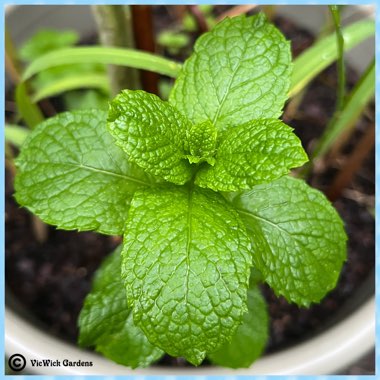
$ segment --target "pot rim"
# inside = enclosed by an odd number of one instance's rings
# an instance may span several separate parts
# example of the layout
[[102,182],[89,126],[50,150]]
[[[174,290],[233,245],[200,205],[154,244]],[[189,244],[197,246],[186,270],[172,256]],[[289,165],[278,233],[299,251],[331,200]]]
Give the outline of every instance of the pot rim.
[[[16,353],[24,355],[27,360],[26,370],[34,374],[54,375],[196,375],[319,375],[334,374],[370,351],[375,343],[375,296],[373,296],[358,309],[339,323],[331,327],[317,336],[297,345],[263,357],[247,369],[232,370],[219,367],[194,368],[190,367],[176,368],[153,366],[149,368],[135,370],[116,364],[93,352],[80,349],[51,335],[27,322],[8,307],[5,308],[5,348],[8,356]],[[48,358],[52,359],[76,361],[80,360],[94,362],[92,367],[32,367],[30,359],[44,360]]]

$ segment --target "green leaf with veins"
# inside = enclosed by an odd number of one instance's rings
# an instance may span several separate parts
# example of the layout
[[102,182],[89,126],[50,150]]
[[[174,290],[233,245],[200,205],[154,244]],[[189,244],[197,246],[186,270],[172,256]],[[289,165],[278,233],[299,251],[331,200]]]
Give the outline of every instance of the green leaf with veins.
[[201,168],[197,174],[195,183],[202,187],[207,187],[217,191],[233,191],[245,189],[249,189],[258,184],[270,182],[289,173],[289,169],[303,165],[308,159],[299,139],[292,131],[292,129],[277,119],[266,119],[262,120],[254,120],[225,132],[217,149],[214,167],[205,166]]
[[211,165],[215,164],[214,156],[216,147],[217,131],[213,125],[210,121],[206,121],[199,124],[193,125],[190,129],[187,134],[187,142],[188,146],[187,149],[191,153],[187,157],[190,163],[196,163],[207,162]]
[[251,259],[249,239],[236,211],[232,209],[222,196],[209,190],[198,188],[167,186],[160,189],[144,189],[135,193],[127,221],[122,254],[122,277],[126,285],[128,302],[133,309],[135,323],[142,329],[150,341],[173,356],[184,356],[187,360],[196,365],[200,364],[208,351],[213,351],[230,339],[241,322],[242,316],[246,310],[247,290],[250,272]]
[[319,302],[327,293],[335,287],[343,264],[346,259],[346,236],[341,219],[336,211],[322,193],[315,189],[310,188],[304,181],[289,177],[284,177],[272,183],[258,186],[250,191],[239,194],[228,194],[229,198],[237,209],[245,223],[251,237],[254,266],[263,274],[264,279],[274,290],[277,295],[282,295],[288,300],[296,303],[301,306],[308,306],[313,302]]
[[15,180],[16,198],[18,202],[40,217],[44,222],[55,225],[62,229],[93,230],[107,234],[118,235],[122,234],[131,199],[135,190],[155,183],[154,179],[129,162],[124,152],[117,147],[106,129],[106,112],[95,110],[88,110],[60,114],[41,123],[28,137],[16,162],[19,170]]
[[79,343],[82,346],[95,346],[96,350],[115,362],[134,368],[139,367],[145,367],[157,360],[163,355],[163,351],[149,343],[146,337],[139,327],[134,324],[131,309],[128,308],[125,288],[120,276],[121,264],[120,248],[118,248],[104,261],[96,273],[91,292],[87,296],[80,314],[78,323],[80,328]]
[[207,355],[210,360],[214,364],[226,367],[237,368],[247,368],[260,356],[264,349],[268,338],[269,321],[266,303],[258,288],[253,288],[248,290],[248,312],[243,315],[243,322],[238,328],[230,343],[225,344],[218,350]]
[[276,118],[280,116],[285,102],[290,84],[291,68],[291,58],[290,45],[278,29],[267,22],[266,18],[262,13],[253,17],[239,16],[231,19],[227,18],[215,26],[213,30],[202,35],[195,44],[194,52],[185,63],[175,83],[169,99],[174,106],[194,123],[210,120],[218,130],[224,130],[232,126],[239,125],[254,119],[269,118]]
[[115,139],[117,145],[121,147],[128,155],[130,160],[134,162],[147,171],[176,184],[184,184],[192,177],[192,169],[186,158],[185,144],[186,132],[191,126],[190,122],[176,110],[173,106],[154,95],[143,91],[123,90],[110,104],[108,122],[108,129]]

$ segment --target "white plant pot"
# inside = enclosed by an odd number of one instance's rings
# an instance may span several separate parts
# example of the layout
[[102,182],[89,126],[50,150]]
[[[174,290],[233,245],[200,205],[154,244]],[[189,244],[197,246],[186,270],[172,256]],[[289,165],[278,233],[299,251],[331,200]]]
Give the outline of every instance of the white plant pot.
[[[155,367],[133,370],[116,364],[90,351],[80,349],[46,333],[43,329],[37,327],[7,305],[5,311],[5,350],[8,357],[16,353],[24,355],[28,359],[26,369],[29,373],[47,375],[313,375],[336,374],[373,349],[375,340],[375,296],[368,296],[354,302],[360,305],[322,333],[304,342],[276,353],[265,356],[257,361],[249,369],[231,370],[217,367],[183,368]],[[69,5],[57,6],[9,6],[6,15],[6,23],[16,44],[19,44],[41,27],[50,27],[76,30],[83,36],[91,35],[95,26],[88,6],[75,6],[75,12]],[[326,16],[326,6],[278,6],[278,12],[313,32],[318,31]],[[373,57],[374,51],[374,40],[362,44],[349,53],[350,62],[357,70],[362,71]],[[93,367],[31,367],[29,359],[49,359],[77,361],[92,361]],[[353,14],[356,18],[360,13],[375,14],[372,6],[350,6],[345,9],[346,14]]]

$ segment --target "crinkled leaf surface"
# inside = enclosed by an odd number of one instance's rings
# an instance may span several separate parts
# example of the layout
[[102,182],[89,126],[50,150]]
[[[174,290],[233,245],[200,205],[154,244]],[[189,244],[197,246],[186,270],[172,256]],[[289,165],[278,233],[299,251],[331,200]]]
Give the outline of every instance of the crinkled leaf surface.
[[106,129],[106,113],[98,110],[87,110],[61,114],[43,122],[29,135],[17,160],[18,171],[15,182],[16,198],[18,202],[40,217],[43,221],[63,229],[93,230],[107,234],[122,234],[130,202],[134,192],[138,189],[152,184],[154,180],[133,164],[129,163],[126,155],[119,147],[115,146],[113,138]]
[[251,259],[249,239],[237,214],[221,195],[205,189],[172,186],[163,188],[138,191],[134,196],[126,226],[122,256],[122,277],[125,282],[128,300],[133,310],[135,323],[140,326],[150,341],[173,356],[184,356],[187,360],[196,365],[200,364],[207,351],[214,351],[231,337],[240,323],[246,308],[247,290],[250,272]]
[[79,319],[79,326],[80,330],[79,343],[83,346],[95,346],[96,350],[115,362],[134,368],[139,367],[144,367],[159,359],[164,352],[150,343],[139,327],[134,324],[131,309],[128,307],[125,288],[120,276],[121,264],[120,247],[106,259],[96,273],[91,293],[87,294]]
[[260,185],[245,193],[231,195],[234,204],[244,221],[251,236],[254,264],[262,273],[266,282],[273,288],[277,295],[283,295],[288,300],[307,307],[311,302],[319,302],[327,293],[335,287],[341,270],[342,265],[346,258],[346,236],[341,219],[336,211],[322,193],[315,189],[310,188],[304,181],[289,177],[284,177],[269,184]]
[[209,121],[206,121],[199,124],[196,124],[191,127],[187,134],[188,149],[191,154],[187,156],[190,163],[196,163],[207,162],[211,165],[214,165],[215,161],[214,157],[216,145],[217,132],[213,124]]
[[251,17],[242,16],[231,18],[226,18],[211,31],[201,36],[197,41],[194,48],[194,52],[185,63],[179,76],[176,81],[170,96],[170,102],[181,112],[195,123],[210,120],[218,130],[224,130],[230,126],[239,125],[254,119],[280,117],[290,84],[291,66],[291,56],[289,44],[275,26],[269,24],[263,14]]
[[130,159],[148,172],[156,175],[176,184],[183,184],[191,178],[192,172],[190,165],[186,158],[185,146],[186,132],[191,126],[190,122],[177,111],[173,106],[154,95],[143,91],[123,90],[110,104],[108,120],[108,129],[115,138],[117,143],[128,155]]
[[214,167],[203,166],[197,174],[195,183],[202,187],[207,187],[217,191],[233,191],[251,188],[256,185],[263,183],[267,183],[287,174],[291,168],[300,166],[308,160],[307,156],[297,136],[293,133],[291,128],[277,119],[265,119],[263,120],[254,120],[225,132],[218,148]]
[[269,321],[266,303],[258,288],[248,289],[248,312],[244,314],[242,323],[237,330],[231,341],[222,346],[220,349],[208,355],[208,358],[215,364],[226,367],[237,368],[247,368],[260,356],[264,349],[268,338],[268,325]]

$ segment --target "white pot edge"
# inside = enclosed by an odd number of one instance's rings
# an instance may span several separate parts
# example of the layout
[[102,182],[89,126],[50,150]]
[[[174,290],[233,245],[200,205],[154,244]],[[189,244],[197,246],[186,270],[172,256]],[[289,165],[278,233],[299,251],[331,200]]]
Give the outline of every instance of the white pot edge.
[[[5,311],[5,344],[6,352],[10,355],[17,353],[24,355],[27,360],[27,370],[32,373],[47,375],[323,375],[336,373],[364,355],[374,347],[375,341],[375,297],[371,297],[362,306],[341,322],[315,337],[288,349],[261,358],[248,369],[232,370],[221,368],[183,368],[155,367],[133,370],[116,364],[92,352],[80,349],[50,335],[30,324],[7,307]],[[93,362],[93,367],[32,367],[29,359],[52,359],[76,361],[80,360]]]

